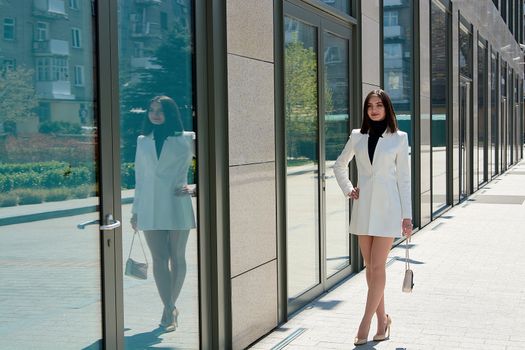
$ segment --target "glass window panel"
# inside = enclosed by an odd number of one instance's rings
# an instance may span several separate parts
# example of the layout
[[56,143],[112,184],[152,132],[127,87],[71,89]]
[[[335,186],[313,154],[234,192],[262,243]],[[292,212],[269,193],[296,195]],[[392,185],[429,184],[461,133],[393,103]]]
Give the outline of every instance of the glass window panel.
[[351,14],[351,1],[349,0],[317,0],[336,9],[346,14],[352,15]]
[[445,9],[438,3],[433,1],[431,7],[431,88],[432,117],[431,124],[432,160],[432,211],[435,212],[447,205],[447,132],[448,110],[449,106],[448,99],[448,84],[449,78],[448,74],[449,66],[448,62],[449,30],[449,15]]
[[478,45],[478,111],[477,116],[478,126],[477,149],[475,150],[478,167],[476,176],[477,180],[476,186],[486,181],[486,171],[485,154],[487,146],[486,142],[487,124],[487,110],[486,106],[487,80],[487,73],[488,69],[487,62],[487,50],[486,45],[480,42]]
[[319,283],[319,193],[318,178],[319,174],[318,141],[317,36],[316,28],[289,17],[285,17],[285,113],[287,176],[286,180],[287,222],[287,259],[288,293],[289,298],[294,298]]
[[190,0],[166,1],[130,1],[120,0],[119,4],[119,21],[118,25],[121,130],[120,131],[123,240],[123,263],[125,267],[128,256],[140,262],[146,261],[138,237],[143,240],[147,261],[151,262],[148,280],[138,280],[124,275],[124,325],[125,347],[131,349],[149,347],[149,338],[162,347],[195,349],[199,347],[199,299],[197,201],[198,174],[196,149],[199,138],[196,126],[194,67],[194,2]]
[[326,178],[325,184],[326,206],[326,264],[328,277],[346,267],[350,264],[350,246],[349,235],[347,231],[349,212],[349,202],[341,193],[332,169],[336,159],[348,140],[349,130],[349,90],[348,49],[349,43],[347,39],[343,39],[329,33],[324,33],[325,57],[329,51],[336,49],[338,53],[338,60],[326,61],[324,66],[325,88],[324,100],[325,112],[325,160]]
[[491,176],[497,175],[498,171],[497,161],[498,157],[497,155],[498,147],[498,107],[497,103],[498,91],[498,72],[497,57],[494,52],[491,55],[491,103],[491,117],[490,150],[490,160],[489,160],[491,172]]
[[[63,1],[0,1],[0,12],[3,16],[3,38],[11,42],[0,40],[0,60],[4,68],[0,74],[0,207],[0,349],[103,349],[101,238],[98,223],[99,216],[98,151],[98,131],[96,127],[95,65],[96,49],[93,45],[96,19],[92,14],[90,1],[81,2],[77,16],[68,18],[49,4],[64,5]],[[80,29],[88,36],[82,55],[70,55],[72,26]],[[73,88],[73,77],[68,75],[68,66],[85,66],[84,89]],[[79,229],[77,225],[87,222],[92,224]],[[85,121],[81,126],[81,110]]]
[[398,124],[400,130],[407,132],[409,140],[409,152],[411,158],[412,132],[413,100],[413,26],[413,1],[391,0],[383,0],[383,46],[384,50],[383,61],[384,89],[389,95],[392,101],[397,116]]
[[460,22],[459,41],[459,54],[460,74],[468,78],[472,78],[472,36],[469,30]]

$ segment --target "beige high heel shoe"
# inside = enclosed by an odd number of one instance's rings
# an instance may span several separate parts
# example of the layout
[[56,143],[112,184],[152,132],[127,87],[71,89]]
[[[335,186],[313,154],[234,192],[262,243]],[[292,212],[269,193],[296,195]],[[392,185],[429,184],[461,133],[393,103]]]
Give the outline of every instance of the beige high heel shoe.
[[354,340],[354,345],[356,346],[363,345],[367,343],[367,339],[366,338],[364,339],[360,339],[356,337]]
[[164,327],[165,328],[165,332],[172,332],[176,330],[178,326],[178,319],[179,313],[176,307],[173,307],[172,311],[171,312],[171,319],[169,324]]
[[385,329],[385,333],[381,335],[375,335],[373,338],[374,341],[383,341],[390,338],[390,328],[392,321],[392,320],[388,314],[387,315],[387,320]]

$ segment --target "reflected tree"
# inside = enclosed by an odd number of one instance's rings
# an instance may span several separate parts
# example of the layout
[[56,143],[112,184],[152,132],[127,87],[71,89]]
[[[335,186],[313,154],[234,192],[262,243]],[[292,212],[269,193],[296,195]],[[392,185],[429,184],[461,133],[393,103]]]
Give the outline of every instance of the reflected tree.
[[[285,90],[286,92],[285,113],[287,133],[287,152],[289,158],[297,158],[302,157],[311,158],[315,158],[315,145],[317,141],[318,100],[317,75],[317,59],[316,52],[311,48],[305,48],[303,42],[297,40],[293,40],[285,46]],[[332,89],[325,83],[325,111],[333,111],[332,94]]]
[[35,90],[33,86],[33,79],[34,71],[23,67],[19,67],[16,69],[6,69],[0,73],[0,123],[5,125],[6,122],[15,123],[24,121],[35,117],[34,109],[38,106],[38,102]]
[[135,154],[136,140],[141,131],[145,111],[151,98],[158,95],[166,95],[174,99],[180,109],[184,124],[185,130],[193,130],[193,98],[192,39],[190,30],[183,26],[176,25],[155,52],[150,62],[150,67],[137,69],[121,75],[121,111],[122,125],[121,129],[122,137],[122,162],[132,162]]

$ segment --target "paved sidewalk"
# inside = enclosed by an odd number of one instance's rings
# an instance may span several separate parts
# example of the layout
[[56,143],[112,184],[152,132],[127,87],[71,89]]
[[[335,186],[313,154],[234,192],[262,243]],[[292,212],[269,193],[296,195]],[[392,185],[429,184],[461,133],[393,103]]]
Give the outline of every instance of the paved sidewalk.
[[[390,254],[387,270],[387,284],[385,292],[386,310],[393,318],[391,340],[383,342],[370,342],[358,349],[491,349],[524,350],[525,344],[525,160],[487,185],[466,201],[450,210],[415,235],[411,245],[411,257],[414,261],[412,266],[415,273],[415,287],[412,294],[401,293],[401,288],[404,269],[404,246],[393,249]],[[354,349],[353,341],[363,310],[367,292],[364,270],[329,293],[310,304],[286,323],[254,345],[252,349],[276,349],[291,334],[300,334],[283,349]],[[375,333],[376,322],[374,318],[369,338]]]

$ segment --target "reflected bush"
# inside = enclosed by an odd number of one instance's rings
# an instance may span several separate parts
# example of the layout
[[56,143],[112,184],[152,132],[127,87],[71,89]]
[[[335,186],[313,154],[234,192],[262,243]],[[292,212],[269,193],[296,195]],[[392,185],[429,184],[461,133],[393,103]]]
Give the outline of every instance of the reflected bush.
[[0,207],[4,207],[15,206],[18,204],[18,197],[16,194],[12,193],[8,193],[6,194],[0,194]]
[[80,165],[72,168],[71,164],[63,163],[51,162],[49,163],[17,164],[9,164],[0,167],[0,191],[5,192],[16,189],[33,188],[42,188],[73,187],[88,184],[96,184],[96,178],[93,170],[86,165]]
[[64,121],[48,121],[40,123],[39,128],[39,132],[45,134],[52,134],[50,133],[59,134],[77,134],[75,135],[81,134],[81,128],[80,124],[76,123],[72,123]]
[[0,207],[7,207],[19,205],[40,203],[45,202],[53,202],[74,199],[79,199],[97,196],[96,185],[83,185],[72,188],[30,189],[19,189],[6,193],[0,193]]
[[68,199],[72,193],[71,192],[73,191],[68,191],[68,189],[62,188],[57,188],[59,189],[47,190],[44,196],[44,200],[47,202],[51,202],[62,201]]
[[35,204],[42,203],[44,200],[44,194],[42,190],[32,189],[24,189],[16,191],[16,193],[18,197],[18,204],[20,205]]

